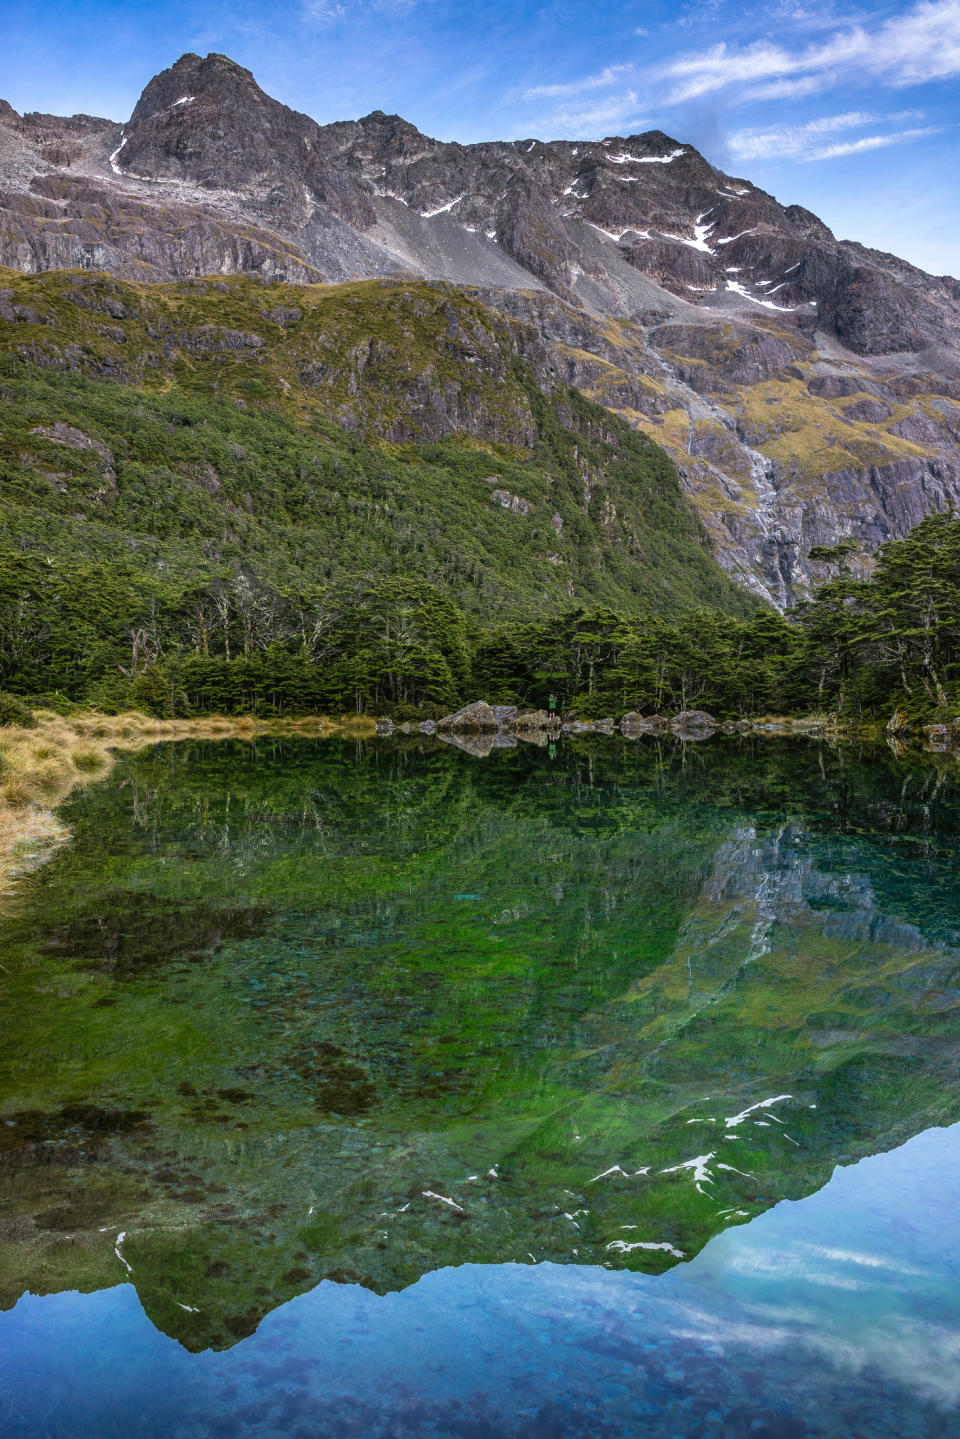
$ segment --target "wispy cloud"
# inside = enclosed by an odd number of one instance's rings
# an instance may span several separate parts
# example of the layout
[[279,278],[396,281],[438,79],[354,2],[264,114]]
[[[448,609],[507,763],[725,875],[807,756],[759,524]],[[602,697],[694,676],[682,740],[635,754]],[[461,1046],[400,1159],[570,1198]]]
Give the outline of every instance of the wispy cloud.
[[554,138],[585,138],[616,133],[624,133],[632,127],[639,127],[643,122],[637,91],[629,90],[610,96],[595,104],[557,110],[541,117],[532,125],[517,131],[517,135],[540,134]]
[[866,137],[853,141],[834,143],[801,157],[805,161],[828,159],[850,155],[903,143],[939,133],[939,127],[925,127],[912,129],[888,135],[877,135]]
[[365,12],[375,14],[401,15],[414,9],[423,0],[349,0],[301,0],[300,15],[308,24],[321,25],[333,25],[348,19],[354,19]]
[[886,117],[866,111],[853,111],[813,120],[801,125],[766,128],[745,128],[733,133],[727,143],[731,158],[737,161],[780,159],[807,161],[839,157],[907,142],[937,132],[939,127],[915,127],[853,139],[826,141],[827,137],[871,126],[887,126],[922,117],[918,111],[904,111]]
[[723,42],[705,51],[671,60],[660,72],[668,87],[667,101],[680,103],[739,87],[741,101],[771,97],[771,82],[781,87],[776,94],[785,96],[784,84],[793,85],[793,95],[819,92],[854,78],[899,87],[950,78],[960,73],[960,0],[926,0],[911,10],[869,27],[859,23],[840,28],[823,40],[798,51],[789,50],[766,39],[739,48]]
[[801,125],[770,128],[745,128],[734,133],[729,139],[729,147],[735,158],[744,160],[794,157],[807,151],[825,135],[877,123],[880,117],[868,112],[856,111],[818,119]]
[[301,9],[302,18],[309,23],[322,24],[330,24],[342,19],[346,12],[346,6],[336,0],[302,0]]
[[625,64],[606,67],[601,73],[584,77],[576,81],[538,86],[525,91],[522,98],[526,100],[535,98],[572,96],[612,86],[620,82],[624,75],[631,72],[634,67]]

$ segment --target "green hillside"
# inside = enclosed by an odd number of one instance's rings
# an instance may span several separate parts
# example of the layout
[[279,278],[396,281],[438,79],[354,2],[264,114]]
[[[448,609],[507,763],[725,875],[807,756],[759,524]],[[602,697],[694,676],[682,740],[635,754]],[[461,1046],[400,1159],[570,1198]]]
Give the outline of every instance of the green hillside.
[[[411,624],[445,635],[456,652],[468,635],[508,618],[542,618],[577,605],[677,617],[703,605],[746,616],[754,603],[718,568],[699,522],[684,504],[674,466],[655,444],[556,380],[538,337],[452,287],[393,281],[298,287],[236,277],[154,286],[126,284],[93,272],[59,272],[27,276],[0,271],[0,685],[31,695],[61,690],[85,698],[155,654],[232,658],[276,649],[322,661],[326,635],[350,614],[414,614]],[[456,678],[457,655],[444,651],[444,664]]]

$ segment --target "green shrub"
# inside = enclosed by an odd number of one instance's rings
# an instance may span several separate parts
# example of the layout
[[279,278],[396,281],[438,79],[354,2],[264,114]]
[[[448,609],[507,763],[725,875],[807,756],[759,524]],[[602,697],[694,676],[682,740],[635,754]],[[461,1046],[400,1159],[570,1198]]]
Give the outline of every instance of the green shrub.
[[32,711],[26,703],[18,697],[5,691],[0,691],[0,726],[18,726],[22,728],[35,728],[37,723]]

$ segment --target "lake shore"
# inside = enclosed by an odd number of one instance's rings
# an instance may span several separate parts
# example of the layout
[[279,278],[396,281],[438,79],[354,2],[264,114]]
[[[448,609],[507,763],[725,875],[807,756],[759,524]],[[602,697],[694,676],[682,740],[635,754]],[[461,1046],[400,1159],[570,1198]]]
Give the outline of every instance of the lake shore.
[[315,716],[287,719],[219,716],[193,719],[159,719],[134,712],[113,716],[88,712],[65,717],[50,710],[33,711],[33,725],[0,725],[0,905],[10,893],[16,881],[48,860],[71,836],[56,811],[76,788],[101,780],[111,772],[118,755],[158,743],[194,739],[253,739],[266,736],[384,738],[414,734],[450,743],[479,757],[522,740],[542,745],[556,739],[585,737],[662,738],[701,743],[716,735],[794,737],[822,740],[832,744],[851,742],[885,744],[900,758],[914,752],[954,754],[960,741],[942,726],[892,732],[877,721],[847,721],[834,715],[803,717],[769,715],[737,720],[690,724],[689,712],[676,716],[601,718],[594,721],[551,718],[543,711],[527,711],[508,718],[498,730],[485,730],[448,720],[395,723],[391,718],[360,715],[343,717]]
[[69,830],[55,812],[76,788],[101,780],[109,774],[119,753],[138,750],[159,742],[195,739],[249,739],[270,735],[324,736],[347,735],[363,738],[375,733],[375,722],[363,716],[334,719],[323,716],[286,720],[253,718],[249,716],[162,720],[134,712],[113,716],[91,713],[63,716],[48,710],[37,710],[30,725],[0,726],[0,905],[16,881],[46,861],[69,837]]

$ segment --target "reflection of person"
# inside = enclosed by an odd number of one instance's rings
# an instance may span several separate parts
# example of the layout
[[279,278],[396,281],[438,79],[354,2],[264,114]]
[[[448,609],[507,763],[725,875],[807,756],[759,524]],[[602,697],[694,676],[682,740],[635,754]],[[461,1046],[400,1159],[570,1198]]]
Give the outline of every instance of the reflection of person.
[[555,714],[557,703],[557,699],[555,695],[551,693],[548,699],[548,707],[551,720],[555,718]]

